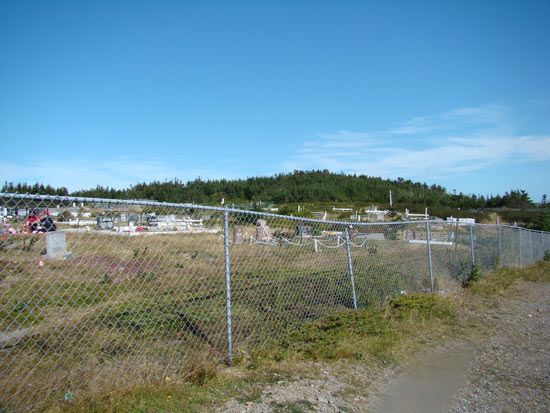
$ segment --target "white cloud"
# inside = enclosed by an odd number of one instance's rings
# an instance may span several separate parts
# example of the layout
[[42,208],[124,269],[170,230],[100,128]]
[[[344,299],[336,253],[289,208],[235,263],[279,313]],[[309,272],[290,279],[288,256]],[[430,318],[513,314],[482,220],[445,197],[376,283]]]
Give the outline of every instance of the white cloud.
[[177,168],[169,166],[159,160],[143,160],[131,158],[118,158],[105,161],[92,162],[83,160],[47,161],[29,164],[18,164],[4,162],[0,167],[0,175],[4,181],[25,182],[39,182],[57,187],[66,186],[70,191],[93,188],[99,185],[117,188],[126,188],[135,183],[178,178],[184,180],[192,180],[199,176],[204,179],[220,177],[220,172],[207,169]]
[[469,107],[457,108],[440,114],[416,117],[406,122],[395,128],[389,130],[387,133],[401,135],[411,135],[434,131],[442,131],[451,130],[456,127],[470,125],[484,125],[494,127],[498,125],[502,126],[506,123],[503,120],[506,114],[506,108],[498,105],[488,105],[480,107]]
[[550,161],[550,135],[532,136],[515,135],[513,125],[508,122],[507,108],[495,105],[481,107],[459,108],[440,114],[417,117],[386,131],[360,132],[340,131],[334,134],[318,134],[317,138],[295,152],[283,166],[285,170],[304,169],[328,169],[337,171],[395,178],[399,176],[423,180],[430,179],[439,180],[443,177],[448,177],[482,170],[491,166],[507,163],[511,164],[538,161]]
[[544,107],[546,107],[550,106],[550,102],[546,101],[547,100],[535,99],[528,99],[528,103]]
[[334,134],[319,134],[318,136],[325,139],[330,140],[334,140],[339,141],[343,139],[350,140],[361,140],[370,137],[371,133],[353,132],[346,130],[341,130]]
[[182,168],[175,161],[167,162],[163,159],[145,159],[133,157],[124,157],[102,161],[90,161],[83,159],[51,160],[32,163],[28,162],[7,161],[0,164],[0,180],[19,182],[41,182],[55,186],[66,186],[70,191],[92,188],[99,184],[116,188],[125,188],[138,182],[177,178],[185,181],[194,179],[198,176],[204,179],[234,178],[286,171],[316,169],[325,169],[392,178],[402,176],[413,180],[442,182],[447,178],[464,177],[494,166],[510,168],[521,163],[550,161],[550,133],[538,135],[524,135],[516,133],[507,108],[495,105],[479,107],[458,108],[439,114],[416,117],[400,124],[392,125],[387,130],[359,131],[342,130],[332,133],[322,133],[302,143],[285,162],[276,164],[264,160],[247,159],[235,161],[231,167],[226,163],[214,167],[186,164]]

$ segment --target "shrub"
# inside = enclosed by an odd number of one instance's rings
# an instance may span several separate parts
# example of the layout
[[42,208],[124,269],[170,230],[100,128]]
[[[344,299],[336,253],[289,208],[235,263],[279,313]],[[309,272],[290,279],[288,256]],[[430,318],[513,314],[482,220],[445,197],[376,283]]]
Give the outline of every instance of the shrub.
[[463,282],[463,286],[464,288],[468,288],[482,278],[482,273],[480,269],[477,265],[474,265],[466,278]]
[[433,308],[436,304],[436,298],[434,295],[426,294],[405,294],[394,298],[391,302],[391,307],[395,309],[399,309],[403,310],[410,309],[429,309]]
[[99,282],[105,284],[112,282],[112,276],[110,274],[106,273],[103,276],[101,281]]
[[62,212],[57,216],[57,221],[60,222],[66,222],[70,221],[71,217],[72,217],[69,211],[66,210]]

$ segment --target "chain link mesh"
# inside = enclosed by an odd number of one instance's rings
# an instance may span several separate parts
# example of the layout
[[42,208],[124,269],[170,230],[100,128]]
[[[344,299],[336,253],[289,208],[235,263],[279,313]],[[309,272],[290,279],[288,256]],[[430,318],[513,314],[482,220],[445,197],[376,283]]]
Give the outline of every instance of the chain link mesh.
[[[506,266],[526,265],[541,260],[550,248],[550,234],[513,227],[489,225],[462,225],[444,222],[349,223],[295,218],[270,214],[195,205],[12,194],[1,193],[0,197],[3,225],[0,236],[0,408],[23,410],[37,408],[44,400],[60,400],[69,389],[76,394],[93,394],[114,388],[188,374],[195,365],[206,359],[222,360],[279,339],[284,332],[333,312],[384,302],[401,293],[457,290],[470,272],[474,261],[483,270]],[[428,229],[431,260],[428,253]]]

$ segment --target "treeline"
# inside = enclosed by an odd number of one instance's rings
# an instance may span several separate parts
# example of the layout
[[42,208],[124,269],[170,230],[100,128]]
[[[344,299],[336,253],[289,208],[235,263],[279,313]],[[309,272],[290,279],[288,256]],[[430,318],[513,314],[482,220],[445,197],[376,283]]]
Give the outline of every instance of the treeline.
[[24,183],[13,184],[12,182],[5,182],[2,188],[1,192],[28,194],[56,195],[61,196],[65,196],[69,195],[68,189],[65,187],[55,188],[49,185],[45,185],[41,183],[30,184]]
[[[270,177],[256,177],[234,180],[203,180],[199,178],[185,183],[177,179],[162,182],[140,183],[125,189],[117,189],[99,186],[93,189],[75,191],[69,195],[121,199],[149,199],[164,202],[173,202],[207,204],[219,204],[223,197],[227,202],[246,203],[261,201],[273,201],[278,204],[287,203],[316,202],[344,202],[375,203],[389,206],[389,193],[391,189],[394,207],[402,208],[409,206],[447,207],[464,210],[492,208],[531,208],[535,206],[525,190],[512,190],[501,196],[447,193],[446,189],[438,185],[429,185],[399,178],[394,180],[358,175],[335,174],[325,171],[296,171],[286,174],[280,174]],[[15,184],[6,182],[2,192],[37,193],[56,195],[68,195],[67,188],[54,188],[40,184]]]
[[547,208],[536,210],[504,210],[499,212],[501,219],[512,224],[515,223],[520,226],[536,230],[550,231],[550,207],[545,207]]

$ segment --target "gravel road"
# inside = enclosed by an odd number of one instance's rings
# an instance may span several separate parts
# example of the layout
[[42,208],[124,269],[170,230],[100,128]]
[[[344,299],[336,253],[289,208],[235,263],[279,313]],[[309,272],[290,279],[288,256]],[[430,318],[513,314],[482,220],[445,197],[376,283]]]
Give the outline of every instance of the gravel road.
[[311,411],[334,412],[471,412],[550,412],[550,283],[519,283],[505,299],[499,299],[499,305],[477,316],[490,325],[486,334],[476,336],[467,341],[459,340],[447,341],[444,346],[429,348],[409,365],[400,367],[390,366],[385,368],[360,364],[340,363],[325,363],[305,364],[304,369],[310,370],[294,380],[282,380],[266,386],[259,399],[243,403],[232,399],[218,411],[231,412],[304,412]]

